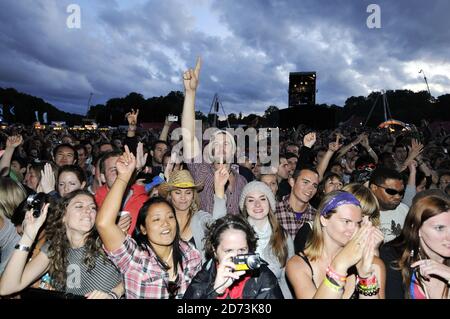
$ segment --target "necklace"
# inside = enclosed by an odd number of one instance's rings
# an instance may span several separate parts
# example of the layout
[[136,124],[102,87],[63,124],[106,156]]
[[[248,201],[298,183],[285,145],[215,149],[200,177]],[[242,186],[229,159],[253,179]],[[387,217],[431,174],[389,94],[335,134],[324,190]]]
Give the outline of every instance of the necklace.
[[173,249],[172,247],[168,256],[165,260],[165,263],[168,264],[169,264],[169,261],[172,255]]

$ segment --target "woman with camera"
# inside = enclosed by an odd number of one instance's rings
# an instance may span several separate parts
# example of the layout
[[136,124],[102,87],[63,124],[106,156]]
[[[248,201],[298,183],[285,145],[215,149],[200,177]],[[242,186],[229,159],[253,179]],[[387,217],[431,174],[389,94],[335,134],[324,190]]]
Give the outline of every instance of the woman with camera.
[[181,298],[185,292],[189,283],[201,267],[201,257],[199,252],[186,242],[180,239],[180,232],[174,209],[167,201],[160,197],[152,198],[145,202],[139,211],[136,224],[132,238],[122,231],[115,221],[128,183],[134,172],[136,165],[136,159],[125,145],[125,151],[116,162],[117,177],[107,195],[97,216],[96,225],[104,244],[105,249],[109,257],[124,276],[125,292],[127,300],[141,298],[154,299]]
[[[276,201],[272,191],[264,182],[254,181],[249,183],[244,187],[240,197],[239,204],[241,213],[247,220],[253,228],[256,233],[258,238],[256,251],[268,265],[269,269],[274,273],[278,280],[285,299],[292,299],[292,295],[286,281],[285,272],[285,266],[289,258],[294,255],[294,249],[293,240],[281,226],[274,214],[276,207]],[[215,203],[215,208],[221,212],[223,217],[226,213],[225,201]],[[216,198],[224,197],[224,183],[222,183],[222,189],[216,187]],[[217,171],[219,175],[223,175],[226,182],[227,171],[222,168]]]
[[386,298],[391,299],[449,299],[450,273],[450,198],[443,193],[440,195],[432,195],[424,196],[415,200],[407,215],[401,235],[390,242],[381,247],[380,254],[387,268]]
[[[88,191],[78,190],[66,195],[55,208],[49,211],[49,204],[41,202],[39,208],[37,203],[26,213],[23,225],[23,236],[17,244],[0,281],[0,295],[9,295],[23,290],[32,284],[48,271],[51,279],[51,284],[56,290],[93,299],[118,298],[123,295],[123,287],[120,274],[103,252],[99,238],[95,229],[96,205],[93,197]],[[38,254],[27,263],[31,247],[35,241],[39,230],[49,216],[46,231],[47,242]]]
[[205,241],[205,254],[208,261],[203,266],[201,271],[195,276],[184,295],[184,299],[284,299],[276,277],[263,261],[255,254],[257,243],[256,233],[251,225],[242,217],[238,215],[228,215],[215,221],[208,229]]
[[319,207],[314,222],[312,232],[309,237],[304,251],[300,252],[289,260],[286,267],[286,273],[298,299],[339,299],[358,298],[363,299],[384,298],[385,270],[384,264],[376,255],[376,249],[383,239],[383,235],[378,228],[374,227],[367,217],[363,218],[359,201],[352,194],[342,191],[334,191],[324,196]]

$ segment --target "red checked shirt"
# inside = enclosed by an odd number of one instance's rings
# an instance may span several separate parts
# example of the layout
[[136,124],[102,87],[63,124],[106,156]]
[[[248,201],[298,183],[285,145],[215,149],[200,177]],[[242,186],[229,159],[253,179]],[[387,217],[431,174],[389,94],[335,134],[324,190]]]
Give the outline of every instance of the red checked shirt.
[[288,196],[283,197],[282,201],[276,203],[276,210],[275,214],[282,227],[294,238],[296,234],[301,227],[304,223],[309,221],[313,221],[316,213],[316,209],[314,209],[309,203],[304,212],[295,212],[290,205],[289,201],[290,195],[286,195]]
[[[169,294],[168,290],[169,274],[160,265],[156,258],[156,256],[151,250],[147,251],[140,249],[134,239],[128,235],[121,247],[114,251],[110,252],[105,250],[108,256],[124,276],[125,293],[126,299],[169,299]],[[180,242],[181,251],[184,256],[182,262],[182,267],[178,266],[178,282],[179,288],[177,292],[176,299],[181,299],[192,279],[201,268],[201,255],[195,248],[184,242]]]

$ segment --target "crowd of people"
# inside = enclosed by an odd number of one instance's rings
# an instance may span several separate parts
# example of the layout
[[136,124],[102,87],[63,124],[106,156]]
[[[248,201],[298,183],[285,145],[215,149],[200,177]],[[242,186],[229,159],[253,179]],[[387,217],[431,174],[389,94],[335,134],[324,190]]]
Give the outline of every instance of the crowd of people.
[[79,132],[40,130],[13,125],[0,133],[0,298],[27,298],[31,291],[58,292],[63,296],[97,299],[141,298],[162,299],[308,299],[316,298],[355,299],[406,298],[411,299],[449,299],[450,280],[450,134],[442,130],[433,131],[425,120],[419,128],[390,130],[377,128],[341,126],[331,130],[313,131],[305,125],[279,131],[279,141],[266,136],[255,142],[267,152],[280,153],[276,165],[261,160],[253,148],[239,149],[234,136],[225,130],[216,129],[207,142],[196,139],[195,99],[200,80],[201,60],[195,66],[183,74],[185,97],[181,119],[182,149],[177,148],[179,142],[171,134],[172,123],[167,119],[162,130],[144,130],[139,127],[139,110],[132,109],[126,116],[129,125],[126,130]]

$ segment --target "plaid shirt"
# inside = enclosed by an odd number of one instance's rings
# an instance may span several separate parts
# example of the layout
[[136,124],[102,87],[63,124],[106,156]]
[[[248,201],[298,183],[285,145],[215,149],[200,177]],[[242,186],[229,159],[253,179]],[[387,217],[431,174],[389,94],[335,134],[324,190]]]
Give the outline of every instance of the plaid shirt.
[[304,212],[294,212],[289,202],[290,195],[286,195],[288,196],[283,197],[282,201],[276,203],[276,210],[275,214],[282,227],[294,238],[296,234],[301,227],[304,223],[309,221],[313,221],[316,213],[316,209],[315,209],[309,204]]
[[[214,206],[214,174],[215,172],[213,164],[203,163],[188,163],[187,166],[196,183],[204,182],[204,186],[203,190],[199,192],[200,205],[200,209],[207,212],[212,213]],[[239,208],[239,199],[243,189],[247,182],[245,178],[236,171],[232,170],[235,177],[235,182],[232,193],[229,187],[225,190],[227,213],[235,215],[240,213]]]
[[[162,269],[156,258],[156,255],[151,251],[145,251],[140,249],[134,239],[128,235],[121,247],[114,251],[110,252],[105,250],[108,256],[124,276],[125,295],[127,299],[137,299],[141,298],[148,299],[169,299],[169,294],[168,289],[169,273]],[[180,242],[181,251],[183,255],[182,268],[178,266],[178,282],[179,288],[175,298],[181,300],[189,284],[193,278],[201,268],[201,256],[199,252],[188,244],[184,242]]]

